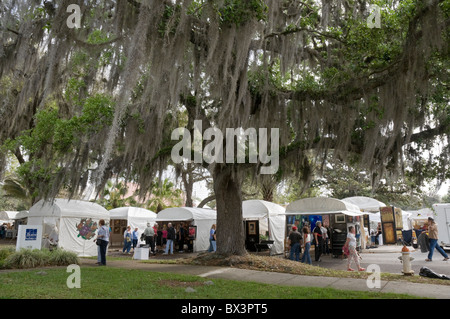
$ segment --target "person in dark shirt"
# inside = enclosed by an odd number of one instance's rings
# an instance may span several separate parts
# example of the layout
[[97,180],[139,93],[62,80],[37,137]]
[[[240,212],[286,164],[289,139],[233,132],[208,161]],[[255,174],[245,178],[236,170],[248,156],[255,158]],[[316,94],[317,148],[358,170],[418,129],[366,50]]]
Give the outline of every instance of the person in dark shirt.
[[321,261],[320,258],[322,254],[323,240],[321,226],[321,222],[319,221],[317,221],[314,229],[313,232],[315,243],[315,261],[317,262]]
[[170,249],[170,254],[173,254],[173,245],[175,238],[176,234],[175,230],[172,225],[172,223],[168,223],[167,238],[167,244],[165,250],[164,255],[167,255],[169,252]]
[[290,255],[289,258],[290,260],[294,260],[294,253],[295,255],[295,261],[300,261],[300,248],[302,239],[302,235],[297,231],[297,227],[293,225],[292,230],[292,231],[289,236]]

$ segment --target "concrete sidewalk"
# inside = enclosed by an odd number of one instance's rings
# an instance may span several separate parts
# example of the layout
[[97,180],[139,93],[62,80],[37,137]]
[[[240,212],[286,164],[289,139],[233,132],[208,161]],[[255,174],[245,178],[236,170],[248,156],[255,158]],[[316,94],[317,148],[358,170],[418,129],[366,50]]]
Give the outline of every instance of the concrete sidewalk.
[[[317,287],[322,288],[331,288],[343,290],[366,291],[405,294],[421,297],[443,299],[450,299],[450,286],[441,285],[421,284],[397,281],[381,281],[379,288],[369,288],[367,280],[361,279],[309,276],[241,269],[226,267],[196,266],[176,264],[155,264],[140,262],[136,260],[124,261],[107,261],[108,267],[113,267],[128,268],[160,272],[165,272],[192,275],[199,276],[204,278],[246,281],[278,285],[287,286]],[[95,266],[96,260],[88,259],[82,259],[82,264],[86,266]]]

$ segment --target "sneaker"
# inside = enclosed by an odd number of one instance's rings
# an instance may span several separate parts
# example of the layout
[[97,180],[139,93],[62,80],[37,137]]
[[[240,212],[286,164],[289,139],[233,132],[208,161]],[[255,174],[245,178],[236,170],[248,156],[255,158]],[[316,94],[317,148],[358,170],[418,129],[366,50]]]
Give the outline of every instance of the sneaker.
[[444,261],[448,261],[450,259],[447,257],[442,260]]
[[425,261],[430,262],[433,260],[427,258],[426,260],[425,258]]

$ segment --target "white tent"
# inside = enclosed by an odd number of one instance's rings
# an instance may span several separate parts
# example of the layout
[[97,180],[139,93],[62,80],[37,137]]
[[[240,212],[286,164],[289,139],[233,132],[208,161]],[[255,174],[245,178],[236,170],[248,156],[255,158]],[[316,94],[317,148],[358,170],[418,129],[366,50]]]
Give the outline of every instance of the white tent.
[[285,215],[314,215],[335,214],[340,213],[351,216],[360,216],[364,214],[356,205],[340,200],[332,198],[320,197],[313,198],[307,198],[298,200],[291,203],[287,206]]
[[[127,225],[131,226],[132,231],[137,227],[139,234],[142,234],[147,226],[147,223],[149,223],[153,226],[155,222],[157,214],[149,210],[143,208],[135,207],[119,207],[109,211],[110,220],[127,220]],[[115,227],[112,224],[111,227]],[[120,235],[123,235],[122,231]]]
[[381,207],[385,207],[387,205],[373,198],[361,196],[355,196],[353,197],[344,198],[343,201],[348,202],[357,206],[363,211],[366,212],[374,213],[379,212]]
[[248,200],[243,202],[243,220],[259,220],[259,227],[260,233],[265,234],[267,230],[269,234],[269,240],[275,241],[271,248],[271,254],[282,254],[284,251],[285,223],[285,208],[274,203],[262,200]]
[[95,238],[99,220],[104,219],[106,223],[109,223],[109,215],[107,210],[101,206],[95,203],[77,200],[57,199],[53,201],[47,201],[41,200],[29,209],[28,225],[43,225],[43,247],[50,237],[58,237],[58,247],[68,251],[72,251],[83,257],[88,256],[97,256],[97,244],[93,241]]
[[381,222],[380,208],[388,206],[382,202],[372,198],[361,196],[351,197],[345,198],[342,200],[351,203],[357,206],[364,212],[369,213],[369,220],[373,225],[370,227],[375,228],[378,223]]
[[19,212],[17,211],[0,211],[0,224],[7,223],[13,223],[16,216]]
[[186,207],[177,207],[173,208],[168,208],[161,211],[157,214],[156,223],[167,222],[179,222],[183,221],[188,222],[193,226],[197,226],[197,234],[193,244],[193,251],[196,252],[208,250],[210,245],[209,240],[209,234],[212,225],[216,223],[216,211],[210,209]]
[[414,223],[416,222],[419,224],[423,224],[428,221],[428,217],[432,217],[435,218],[435,215],[432,209],[428,208],[424,208],[422,209],[411,211],[403,211],[403,230],[409,230],[414,228]]

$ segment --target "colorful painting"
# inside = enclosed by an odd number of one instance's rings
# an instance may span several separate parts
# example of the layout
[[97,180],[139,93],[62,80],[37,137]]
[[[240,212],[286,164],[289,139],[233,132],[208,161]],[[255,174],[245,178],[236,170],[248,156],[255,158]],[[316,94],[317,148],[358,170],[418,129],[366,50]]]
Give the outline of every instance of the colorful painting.
[[80,223],[76,225],[77,229],[79,233],[77,237],[81,237],[86,240],[89,240],[95,236],[95,233],[98,227],[97,222],[94,222],[91,218],[87,219],[88,218],[85,218],[81,219]]

